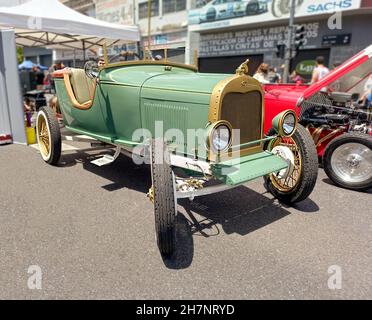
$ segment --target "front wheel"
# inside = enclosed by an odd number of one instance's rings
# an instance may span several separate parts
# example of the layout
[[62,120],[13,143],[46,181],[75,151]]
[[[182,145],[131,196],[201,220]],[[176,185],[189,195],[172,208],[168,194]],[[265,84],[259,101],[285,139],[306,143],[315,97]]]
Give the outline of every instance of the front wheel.
[[346,133],[333,140],[326,148],[323,158],[323,166],[327,175],[336,185],[353,190],[364,190],[372,188],[372,137],[365,134]]
[[[288,162],[288,168],[282,170],[264,177],[266,189],[270,192],[280,201],[284,203],[291,204],[297,203],[303,201],[310,195],[314,188],[317,180],[318,172],[318,161],[317,152],[313,141],[310,135],[303,126],[299,125],[293,137],[279,137],[266,144],[267,150],[276,154]],[[275,131],[272,128],[267,135],[276,135]]]
[[150,197],[154,204],[156,235],[157,242],[160,252],[165,256],[171,256],[173,253],[175,248],[176,226],[176,207],[177,203],[175,195],[175,176],[170,165],[170,155],[162,139],[156,139],[152,141],[151,150],[151,163],[152,181],[153,185],[150,191]]

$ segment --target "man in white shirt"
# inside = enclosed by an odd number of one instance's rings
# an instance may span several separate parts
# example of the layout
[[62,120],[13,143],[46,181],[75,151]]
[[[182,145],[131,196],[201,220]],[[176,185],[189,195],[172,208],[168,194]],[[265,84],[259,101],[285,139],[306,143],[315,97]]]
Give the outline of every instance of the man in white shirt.
[[325,77],[325,76],[329,74],[330,70],[324,65],[324,57],[322,56],[320,56],[316,58],[316,66],[313,72],[311,84],[313,84]]
[[[311,83],[312,84],[316,83],[317,82],[326,76],[330,73],[330,71],[324,64],[324,57],[322,56],[320,56],[316,58],[316,66],[313,72]],[[323,92],[327,92],[327,87],[324,87],[319,91]]]

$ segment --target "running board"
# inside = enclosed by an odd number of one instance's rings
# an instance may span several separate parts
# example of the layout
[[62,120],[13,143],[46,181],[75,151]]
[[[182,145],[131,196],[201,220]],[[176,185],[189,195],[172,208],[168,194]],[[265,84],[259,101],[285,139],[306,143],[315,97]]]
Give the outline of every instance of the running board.
[[116,151],[114,155],[115,156],[109,155],[105,155],[93,161],[91,161],[91,163],[99,167],[106,166],[112,164],[119,156],[121,152],[121,147],[116,147]]

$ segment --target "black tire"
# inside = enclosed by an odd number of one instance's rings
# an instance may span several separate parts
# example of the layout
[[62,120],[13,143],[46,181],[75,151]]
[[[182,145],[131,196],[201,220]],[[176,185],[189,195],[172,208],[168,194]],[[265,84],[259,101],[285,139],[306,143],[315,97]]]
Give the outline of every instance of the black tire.
[[[299,155],[301,158],[301,174],[297,183],[294,188],[287,192],[280,191],[273,183],[271,175],[266,176],[264,177],[266,189],[276,197],[280,201],[287,204],[292,204],[300,202],[309,197],[315,187],[318,175],[318,160],[316,148],[312,138],[308,131],[301,125],[298,125],[298,128],[292,138],[299,148]],[[274,129],[270,129],[268,136],[276,134]],[[265,149],[269,148],[269,143],[267,143]]]
[[258,13],[259,11],[259,6],[258,2],[253,2],[249,3],[246,7],[246,14],[247,16],[252,15],[254,15]]
[[[353,182],[343,179],[342,175],[335,170],[332,163],[332,157],[334,156],[334,152],[340,147],[348,143],[354,143],[361,144],[367,147],[372,151],[372,137],[366,134],[356,133],[346,133],[331,141],[326,149],[323,156],[323,166],[326,173],[329,178],[338,186],[349,189],[359,191],[366,190],[372,187],[372,177],[366,177],[366,179],[361,181],[357,181]],[[371,159],[363,159],[369,162]],[[371,172],[372,168],[367,171]],[[369,167],[372,166],[371,162]]]
[[152,141],[151,150],[151,165],[153,189],[155,222],[157,243],[161,254],[165,256],[171,256],[175,249],[176,227],[176,204],[174,182],[174,175],[170,163],[170,156],[162,139],[156,139]]
[[206,22],[211,22],[216,20],[217,13],[215,8],[212,8],[208,9],[208,10],[206,14]]
[[[49,107],[42,107],[39,111],[37,117],[37,122],[36,126],[37,132],[37,138],[40,151],[42,157],[45,162],[51,165],[57,165],[60,159],[62,146],[60,129],[56,113]],[[40,131],[41,127],[40,126],[44,120],[47,125],[47,131],[49,142],[49,146],[48,150],[44,149],[43,148],[44,143],[41,137]],[[45,152],[42,151],[45,150]]]

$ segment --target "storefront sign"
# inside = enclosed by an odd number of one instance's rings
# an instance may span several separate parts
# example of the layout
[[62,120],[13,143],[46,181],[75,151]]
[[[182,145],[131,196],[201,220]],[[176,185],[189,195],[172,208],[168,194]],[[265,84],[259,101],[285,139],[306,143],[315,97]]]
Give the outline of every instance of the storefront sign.
[[[220,28],[229,26],[248,25],[246,24],[261,23],[281,19],[288,19],[290,11],[290,1],[274,0],[259,0],[255,1],[249,0],[234,0],[230,1],[218,0],[213,0],[209,1],[197,1],[195,4],[195,9],[189,11],[189,22],[191,31],[197,31]],[[361,8],[361,0],[296,0],[296,17],[302,17],[323,14],[331,14],[337,11],[342,11]]]
[[350,44],[351,40],[351,34],[341,34],[337,35],[324,35],[322,39],[322,45],[346,45]]
[[[247,30],[208,34],[201,34],[200,39],[200,56],[215,56],[230,55],[249,54],[269,52],[277,49],[277,45],[285,43],[288,32],[288,27],[284,26],[280,26],[278,27],[267,27]],[[319,34],[319,23],[317,22],[304,24],[306,32],[305,39],[305,45],[310,45],[315,41]]]
[[302,60],[304,61],[300,61],[296,66],[296,72],[301,75],[312,75],[313,72],[316,65],[316,61],[314,60]]
[[[151,38],[151,42],[152,48],[153,50],[165,48],[170,48],[179,46],[183,47],[185,42],[187,38],[187,31],[182,31],[180,32],[167,33],[165,34],[153,35]],[[146,48],[148,45],[148,38],[144,36],[143,40],[143,44]]]

